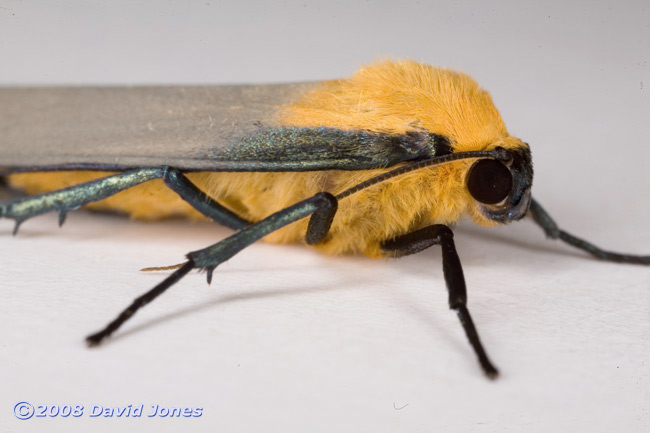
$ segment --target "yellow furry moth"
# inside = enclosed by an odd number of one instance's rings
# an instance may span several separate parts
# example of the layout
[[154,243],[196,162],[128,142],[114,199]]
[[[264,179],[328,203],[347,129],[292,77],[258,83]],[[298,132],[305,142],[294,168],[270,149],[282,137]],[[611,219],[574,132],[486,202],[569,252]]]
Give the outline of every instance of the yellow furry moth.
[[188,255],[169,277],[134,301],[101,331],[87,337],[88,345],[98,345],[137,312],[193,269],[204,270],[210,282],[216,267],[259,239],[280,243],[303,242],[330,254],[361,253],[371,257],[394,257],[412,254],[440,244],[450,309],[455,310],[485,374],[492,379],[498,374],[483,348],[469,312],[462,268],[449,226],[466,213],[479,225],[490,226],[518,220],[529,214],[550,238],[561,240],[604,260],[649,265],[650,257],[607,252],[560,229],[531,195],[533,172],[529,145],[509,134],[488,93],[467,75],[410,61],[388,62],[367,66],[348,79],[314,83],[244,86],[0,89],[0,173],[13,186],[33,195],[0,204],[0,217],[14,219],[17,229],[24,220],[48,211],[59,211],[61,225],[67,212],[83,206],[120,211],[141,219],[156,219],[174,215],[213,220],[237,231],[231,237]]

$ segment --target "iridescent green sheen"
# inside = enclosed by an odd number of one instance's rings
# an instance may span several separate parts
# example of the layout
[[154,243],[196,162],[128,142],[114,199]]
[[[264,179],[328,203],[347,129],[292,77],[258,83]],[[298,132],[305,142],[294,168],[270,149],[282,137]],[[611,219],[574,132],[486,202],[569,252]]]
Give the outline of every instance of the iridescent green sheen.
[[306,128],[298,127],[281,127],[277,128],[263,128],[247,135],[232,144],[211,152],[208,156],[217,166],[220,161],[227,162],[226,171],[240,170],[247,171],[308,171],[333,169],[338,170],[358,170],[389,167],[401,162],[433,157],[437,155],[436,150],[448,142],[444,137],[424,132],[412,132],[404,134],[390,134],[356,130],[345,130],[323,127]]

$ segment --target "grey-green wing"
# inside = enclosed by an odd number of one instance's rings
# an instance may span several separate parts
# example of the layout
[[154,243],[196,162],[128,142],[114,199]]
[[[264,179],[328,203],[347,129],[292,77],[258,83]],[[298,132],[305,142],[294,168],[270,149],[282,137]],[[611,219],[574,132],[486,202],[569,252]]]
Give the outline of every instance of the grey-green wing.
[[313,128],[279,127],[275,119],[280,107],[298,98],[318,83],[266,85],[92,87],[0,88],[0,166],[13,172],[38,168],[60,168],[117,169],[169,165],[185,170],[226,171],[300,171],[337,169],[350,170],[386,167],[405,161],[433,156],[440,137],[419,133],[395,136],[364,131],[346,131],[324,127]]

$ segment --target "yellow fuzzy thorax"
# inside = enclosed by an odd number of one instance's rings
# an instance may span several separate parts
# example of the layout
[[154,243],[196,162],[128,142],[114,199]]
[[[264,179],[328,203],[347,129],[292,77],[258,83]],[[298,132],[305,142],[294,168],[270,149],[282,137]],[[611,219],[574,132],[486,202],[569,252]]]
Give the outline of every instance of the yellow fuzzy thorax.
[[[525,146],[520,140],[508,134],[504,124],[488,93],[467,75],[410,61],[388,61],[364,67],[349,79],[326,82],[279,110],[277,122],[281,125],[305,127],[324,126],[349,130],[363,130],[398,134],[410,131],[426,131],[447,137],[455,152],[492,149],[497,146],[514,149]],[[477,204],[467,191],[465,178],[473,160],[462,160],[451,163],[411,172],[366,189],[342,200],[327,238],[315,247],[329,254],[362,253],[372,257],[382,256],[380,245],[382,241],[435,223],[452,224],[466,213],[479,225],[494,225],[480,213]],[[209,172],[191,173],[187,176],[201,189],[245,219],[258,221],[272,213],[325,190],[336,194],[388,169],[375,170],[268,173],[235,173]],[[88,208],[118,210],[139,219],[157,219],[175,216],[205,219],[159,180],[153,180],[88,206]],[[11,175],[9,183],[32,194],[61,188],[108,175],[101,172],[55,172]],[[265,240],[278,243],[299,242],[304,238],[307,222],[306,218],[267,236]]]

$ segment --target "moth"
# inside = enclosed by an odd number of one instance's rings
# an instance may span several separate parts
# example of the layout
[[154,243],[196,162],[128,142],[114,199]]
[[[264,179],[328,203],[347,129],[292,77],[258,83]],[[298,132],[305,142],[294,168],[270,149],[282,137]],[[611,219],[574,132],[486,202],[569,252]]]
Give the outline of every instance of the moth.
[[67,212],[83,207],[120,211],[140,219],[156,219],[174,216],[212,220],[236,231],[232,235],[206,248],[188,253],[186,260],[158,285],[136,299],[108,325],[85,339],[91,347],[102,343],[139,310],[193,270],[205,271],[209,283],[217,266],[258,240],[280,243],[302,242],[328,254],[362,254],[374,258],[407,256],[439,244],[450,308],[456,312],[483,371],[491,379],[499,374],[482,345],[467,306],[466,285],[451,226],[466,214],[480,226],[495,226],[531,216],[550,238],[558,239],[605,261],[649,265],[650,257],[607,252],[560,229],[532,195],[533,169],[529,144],[509,134],[489,94],[466,74],[409,61],[387,61],[365,66],[348,79],[296,84],[148,87],[0,88],[0,175],[29,195],[0,204],[0,217],[15,220],[15,234],[22,222],[36,215],[56,210],[62,225]]

